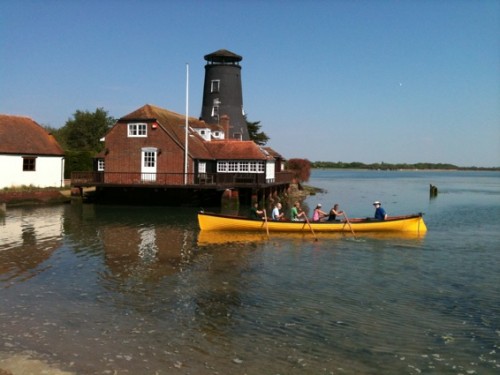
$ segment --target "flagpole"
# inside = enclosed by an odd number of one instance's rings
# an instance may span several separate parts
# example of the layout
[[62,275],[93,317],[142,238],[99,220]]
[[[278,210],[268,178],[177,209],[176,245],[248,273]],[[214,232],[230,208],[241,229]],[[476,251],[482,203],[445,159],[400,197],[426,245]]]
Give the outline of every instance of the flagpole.
[[185,126],[185,149],[184,172],[184,184],[187,185],[188,177],[188,138],[189,128],[188,124],[189,102],[189,64],[186,64],[186,103]]

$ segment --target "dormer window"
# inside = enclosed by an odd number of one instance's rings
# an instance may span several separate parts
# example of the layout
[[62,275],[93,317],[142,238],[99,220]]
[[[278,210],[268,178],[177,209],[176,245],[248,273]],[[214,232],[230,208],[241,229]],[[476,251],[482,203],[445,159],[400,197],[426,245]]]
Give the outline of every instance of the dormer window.
[[129,123],[128,126],[128,137],[147,137],[147,124],[145,123]]

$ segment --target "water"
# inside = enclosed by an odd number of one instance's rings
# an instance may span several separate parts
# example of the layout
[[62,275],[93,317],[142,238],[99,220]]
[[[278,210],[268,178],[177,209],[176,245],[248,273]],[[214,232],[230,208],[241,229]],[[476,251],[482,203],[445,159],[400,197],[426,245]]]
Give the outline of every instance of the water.
[[[311,232],[300,235],[271,235],[269,241],[264,234],[225,236],[233,242],[222,242],[220,237],[199,235],[194,209],[79,205],[10,209],[0,221],[0,369],[17,370],[35,367],[33,373],[114,374],[470,374],[500,374],[500,174],[491,172],[379,172],[315,170],[309,184],[326,189],[325,193],[307,198],[305,206],[311,207],[320,201],[326,209],[337,202],[353,218],[373,215],[372,201],[379,199],[390,216],[423,211],[428,230],[425,237],[326,235],[314,241]],[[439,187],[439,197],[429,200],[429,183]]]

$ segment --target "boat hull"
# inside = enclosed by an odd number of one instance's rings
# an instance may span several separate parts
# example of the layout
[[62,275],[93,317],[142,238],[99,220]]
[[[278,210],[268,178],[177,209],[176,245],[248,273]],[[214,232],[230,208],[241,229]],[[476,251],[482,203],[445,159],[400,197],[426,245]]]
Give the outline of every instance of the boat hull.
[[[244,244],[268,241],[270,237],[267,236],[266,231],[210,231],[202,230],[198,232],[197,242],[199,246],[205,246],[229,243],[237,243]],[[411,241],[411,242],[425,238],[426,233],[408,232],[394,232],[362,232],[363,239],[369,238],[374,239]],[[312,235],[311,230],[300,232],[271,232],[272,240],[297,240],[310,239]],[[333,241],[343,239],[347,236],[352,238],[352,233],[342,232],[315,232],[315,239],[326,241]]]
[[276,221],[254,220],[236,216],[232,216],[203,212],[198,212],[198,220],[200,229],[206,231],[255,231],[286,232],[303,232],[307,231],[336,233],[337,232],[406,232],[425,233],[427,230],[422,214],[392,217],[382,221],[371,219],[350,219],[349,223],[345,222],[308,222]]

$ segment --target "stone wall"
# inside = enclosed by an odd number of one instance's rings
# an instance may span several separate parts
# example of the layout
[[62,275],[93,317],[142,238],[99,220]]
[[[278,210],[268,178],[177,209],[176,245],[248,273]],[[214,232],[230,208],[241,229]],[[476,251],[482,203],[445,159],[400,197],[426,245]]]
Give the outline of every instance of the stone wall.
[[4,203],[8,206],[24,205],[33,204],[41,204],[64,203],[69,201],[69,197],[64,194],[60,191],[55,189],[56,190],[12,191],[0,191],[0,203]]

